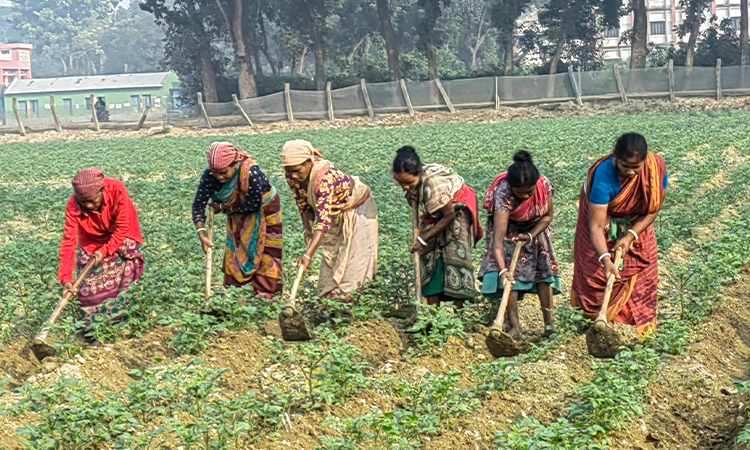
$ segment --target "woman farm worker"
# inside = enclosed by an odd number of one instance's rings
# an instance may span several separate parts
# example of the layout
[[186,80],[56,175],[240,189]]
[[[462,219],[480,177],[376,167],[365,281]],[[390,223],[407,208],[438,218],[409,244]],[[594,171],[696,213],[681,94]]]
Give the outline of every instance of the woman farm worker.
[[[501,298],[506,279],[513,284],[507,307],[508,321],[511,327],[508,334],[518,339],[522,332],[518,314],[518,300],[526,293],[539,295],[547,336],[553,333],[553,321],[551,310],[553,303],[553,295],[561,292],[559,265],[552,245],[549,226],[553,218],[553,189],[549,180],[539,173],[528,152],[520,151],[513,156],[514,162],[507,171],[498,175],[487,191],[483,204],[484,209],[488,210],[486,251],[479,272],[479,278],[483,281],[482,294],[490,298]],[[509,273],[508,269],[514,253],[516,242],[524,243],[514,274]]]
[[141,278],[144,267],[144,257],[140,250],[143,240],[136,210],[122,182],[104,177],[103,173],[95,166],[78,172],[72,180],[74,192],[66,206],[64,232],[60,252],[59,280],[63,286],[63,291],[71,291],[74,267],[80,273],[93,258],[95,267],[84,280],[78,291],[78,297],[85,316],[84,321],[88,327],[95,316],[101,315],[109,322],[125,319],[130,300],[120,294],[129,288],[131,283]]
[[[656,329],[656,315],[658,280],[658,263],[657,244],[652,224],[662,207],[668,183],[666,166],[662,158],[648,150],[646,139],[638,133],[626,133],[616,141],[614,153],[599,160],[589,169],[588,178],[581,192],[574,250],[574,274],[571,303],[583,309],[587,317],[596,318],[602,304],[607,278],[612,272],[617,276],[607,314],[608,320],[637,326],[639,336],[648,335]],[[623,248],[623,268],[615,267],[613,260],[616,248]]]
[[376,205],[369,188],[356,177],[347,175],[336,168],[329,161],[322,159],[322,153],[313,147],[309,141],[293,140],[285,143],[282,150],[282,163],[286,171],[286,179],[291,188],[302,218],[305,235],[308,246],[299,263],[307,270],[318,247],[323,245],[323,258],[320,272],[318,289],[321,296],[336,297],[342,294],[348,297],[351,292],[362,287],[367,281],[375,279],[377,267],[378,235],[378,218]]
[[204,249],[215,246],[207,236],[205,211],[210,198],[214,203],[213,208],[227,214],[227,233],[223,265],[224,285],[239,287],[251,283],[256,295],[271,299],[283,290],[279,282],[282,278],[282,223],[280,197],[254,159],[246,153],[239,151],[229,142],[213,142],[207,153],[208,168],[202,175],[192,207],[193,220]]
[[475,244],[483,237],[483,231],[478,219],[476,194],[453,169],[439,164],[423,164],[414,148],[406,146],[399,149],[393,163],[393,177],[406,193],[407,199],[415,202],[422,212],[419,238],[410,251],[421,253],[422,291],[429,305],[439,305],[441,301],[453,301],[456,309],[462,309],[465,300],[473,299],[476,293],[472,257],[472,234]]

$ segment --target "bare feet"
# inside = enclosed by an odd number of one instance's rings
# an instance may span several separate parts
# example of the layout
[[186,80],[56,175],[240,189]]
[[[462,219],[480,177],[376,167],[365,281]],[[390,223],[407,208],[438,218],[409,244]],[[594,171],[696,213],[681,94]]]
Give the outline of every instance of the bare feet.
[[507,334],[513,338],[515,340],[517,340],[521,338],[522,334],[522,329],[519,327],[512,327],[512,328],[508,330]]

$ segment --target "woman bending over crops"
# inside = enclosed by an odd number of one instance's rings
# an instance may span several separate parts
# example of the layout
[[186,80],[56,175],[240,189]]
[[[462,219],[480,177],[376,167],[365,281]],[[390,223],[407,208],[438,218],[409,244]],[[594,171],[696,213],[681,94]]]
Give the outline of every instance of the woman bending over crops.
[[[662,158],[648,151],[646,139],[638,133],[623,134],[615,143],[614,153],[599,160],[589,170],[588,177],[580,195],[574,252],[574,275],[571,301],[573,305],[581,307],[588,317],[595,318],[601,306],[608,276],[615,273],[616,279],[607,314],[608,320],[637,326],[639,336],[648,335],[656,329],[656,315],[658,280],[658,264],[657,243],[652,225],[662,207],[668,183],[666,166]],[[614,266],[613,257],[617,248],[622,248],[624,265],[619,267]]]
[[237,150],[230,142],[213,142],[207,153],[208,168],[202,175],[192,207],[193,220],[204,250],[214,247],[206,231],[206,206],[213,207],[216,212],[224,212],[227,216],[227,233],[223,265],[224,285],[238,287],[251,283],[256,295],[270,299],[281,292],[282,266],[282,220],[280,199],[275,189],[250,155]]
[[473,299],[476,295],[472,257],[472,234],[475,244],[484,236],[477,212],[478,206],[477,195],[453,169],[439,164],[423,164],[414,148],[407,146],[399,149],[393,163],[393,177],[406,193],[406,197],[413,207],[422,210],[418,239],[410,251],[420,253],[422,293],[430,305],[439,305],[441,301],[453,301],[456,309],[462,309],[465,300]]
[[121,295],[131,284],[143,275],[144,257],[140,250],[143,240],[136,210],[122,182],[104,177],[103,173],[95,166],[78,172],[72,180],[74,192],[66,205],[64,235],[61,243],[59,278],[65,292],[73,290],[73,276],[74,268],[81,272],[92,259],[95,267],[85,279],[78,290],[78,296],[87,326],[91,324],[94,316],[100,315],[111,323],[125,318],[129,299]]
[[[553,321],[551,310],[553,303],[553,295],[562,292],[559,267],[552,244],[549,226],[553,218],[553,189],[549,180],[539,173],[528,152],[520,151],[514,155],[514,162],[507,171],[497,176],[485,194],[483,206],[488,212],[486,249],[478,275],[482,283],[482,294],[490,298],[501,298],[506,280],[512,283],[511,294],[508,300],[507,315],[511,327],[508,334],[518,339],[522,332],[518,314],[518,300],[526,294],[537,294],[540,300],[547,336],[553,333]],[[508,270],[517,241],[524,244],[518,260],[515,273],[510,274]]]
[[375,279],[377,268],[378,234],[378,212],[369,188],[356,177],[347,175],[322,158],[322,153],[313,147],[309,141],[293,140],[285,143],[282,150],[282,163],[286,171],[287,182],[291,188],[301,215],[308,246],[298,263],[307,270],[318,247],[323,245],[323,256],[319,278],[318,294],[329,298],[344,295],[349,299],[350,293],[362,287],[367,281]]

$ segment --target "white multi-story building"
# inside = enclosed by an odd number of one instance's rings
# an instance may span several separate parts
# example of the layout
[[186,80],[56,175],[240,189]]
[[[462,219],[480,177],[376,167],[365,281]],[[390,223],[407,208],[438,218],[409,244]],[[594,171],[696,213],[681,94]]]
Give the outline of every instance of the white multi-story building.
[[[648,42],[657,45],[670,46],[676,46],[680,39],[675,30],[685,21],[687,14],[681,6],[679,0],[646,0],[646,5],[648,9]],[[633,24],[633,13],[623,16],[620,20],[620,27],[616,29],[609,29],[605,35],[603,45],[606,59],[628,59],[630,55],[630,45],[620,44],[620,37],[623,31],[631,29]],[[718,23],[727,18],[731,19],[733,27],[739,31],[740,27],[740,0],[712,0],[710,9],[705,12],[706,20],[702,29],[711,26],[709,18],[716,16]],[[683,40],[687,41],[687,35]],[[627,5],[627,0],[623,1]]]

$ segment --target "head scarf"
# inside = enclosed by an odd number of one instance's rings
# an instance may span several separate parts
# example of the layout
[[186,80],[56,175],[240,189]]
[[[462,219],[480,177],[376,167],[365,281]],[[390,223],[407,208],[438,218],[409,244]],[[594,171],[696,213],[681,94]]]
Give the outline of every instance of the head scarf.
[[76,198],[81,201],[92,200],[101,191],[104,186],[104,175],[97,167],[91,167],[80,171],[73,177],[72,184]]
[[210,170],[220,170],[225,168],[238,161],[243,161],[249,157],[248,153],[237,150],[232,143],[226,142],[213,142],[207,152],[207,159]]
[[295,166],[302,164],[308,161],[312,161],[323,156],[322,152],[314,148],[310,142],[305,140],[290,140],[285,143],[282,149],[282,164],[284,167]]

